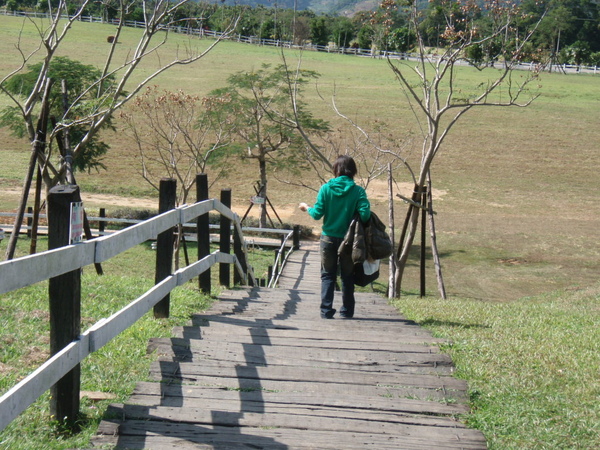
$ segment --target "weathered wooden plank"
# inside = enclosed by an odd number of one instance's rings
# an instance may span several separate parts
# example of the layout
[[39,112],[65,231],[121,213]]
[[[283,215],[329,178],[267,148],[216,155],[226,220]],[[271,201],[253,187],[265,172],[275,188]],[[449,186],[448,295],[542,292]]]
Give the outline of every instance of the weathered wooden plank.
[[438,344],[448,342],[447,339],[435,338],[425,333],[421,334],[396,332],[392,330],[385,332],[378,330],[372,330],[368,332],[360,332],[360,330],[336,329],[334,335],[329,331],[314,328],[302,329],[291,326],[287,328],[277,325],[261,324],[255,327],[243,325],[233,328],[225,324],[214,322],[206,326],[174,327],[174,335],[185,339],[199,339],[220,340],[230,342],[247,342],[248,337],[257,338],[263,337],[271,339],[292,339],[319,341],[339,340],[347,342],[378,343],[382,345],[392,344],[392,351],[404,345],[414,345],[426,348],[432,348]]
[[347,363],[335,361],[315,360],[300,359],[293,364],[289,364],[290,360],[283,357],[269,356],[268,363],[258,357],[254,358],[235,355],[230,355],[229,357],[201,358],[159,356],[159,361],[176,361],[195,362],[208,365],[226,365],[233,366],[243,364],[260,366],[264,365],[275,366],[279,365],[298,368],[296,370],[301,370],[305,367],[316,367],[330,370],[339,369],[360,371],[367,372],[380,372],[397,373],[419,375],[425,374],[429,375],[440,374],[449,376],[453,374],[453,367],[445,365],[425,364],[397,364],[361,362],[359,363]]
[[[412,360],[415,354],[425,357],[429,355],[447,363],[451,365],[451,360],[447,355],[440,353],[438,347],[419,344],[398,344],[392,349],[381,349],[376,342],[348,342],[341,340],[319,340],[288,337],[289,338],[279,338],[263,337],[257,338],[248,334],[247,338],[253,338],[251,343],[219,339],[211,341],[204,339],[162,338],[152,339],[147,349],[152,350],[159,347],[163,349],[169,348],[172,353],[185,353],[204,352],[211,348],[220,351],[238,352],[243,351],[248,354],[267,351],[273,354],[289,354],[289,347],[296,347],[295,342],[299,342],[303,352],[302,356],[319,357],[323,354],[328,358],[333,357],[332,352],[339,351],[342,357],[349,355],[364,355],[376,360],[389,361]],[[244,336],[239,336],[240,341]],[[264,342],[259,341],[264,338]],[[362,358],[352,358],[353,360]]]
[[[355,370],[402,373],[426,373],[439,372],[450,373],[452,369],[451,359],[446,355],[438,353],[412,352],[408,351],[391,352],[356,350],[348,350],[344,351],[336,348],[312,348],[304,347],[299,356],[290,357],[298,353],[292,345],[287,346],[279,345],[270,346],[240,343],[214,342],[204,346],[182,346],[170,345],[171,339],[151,340],[148,350],[157,352],[160,360],[171,360],[181,362],[200,362],[204,364],[220,361],[227,363],[243,363],[251,365],[276,365],[317,367],[325,367]],[[205,343],[207,341],[191,341]]]
[[254,390],[243,391],[190,385],[168,385],[163,383],[141,382],[136,387],[131,398],[132,403],[154,406],[160,405],[167,406],[172,406],[176,405],[198,407],[206,403],[217,404],[222,400],[233,400],[242,398],[247,402],[264,402],[290,404],[323,407],[352,408],[368,410],[382,410],[414,415],[423,414],[431,416],[453,416],[466,413],[469,409],[465,404],[420,400],[412,398],[401,398],[389,396],[374,396],[370,397],[360,396],[322,394],[316,395],[306,392],[298,393],[278,391]]
[[[199,330],[200,338],[189,337],[155,340],[151,341],[183,350],[188,349],[201,351],[211,342],[217,342],[221,345],[228,345],[233,348],[242,344],[249,344],[258,347],[271,347],[274,351],[278,348],[285,348],[290,346],[301,347],[303,351],[316,353],[320,350],[344,350],[365,351],[379,353],[388,353],[397,358],[401,354],[409,355],[414,353],[440,354],[439,349],[436,345],[428,345],[421,339],[416,343],[393,340],[391,342],[381,341],[362,340],[360,333],[345,333],[350,339],[336,336],[327,338],[325,337],[311,336],[309,332],[289,333],[273,333],[280,336],[274,336],[270,333],[260,333],[250,329],[246,333],[238,329],[232,329],[230,333],[216,333],[206,329]],[[449,364],[451,361],[448,357],[444,356]]]
[[268,380],[224,378],[217,378],[210,376],[199,375],[191,376],[170,376],[160,377],[154,371],[150,375],[150,379],[158,382],[195,384],[199,386],[246,391],[275,391],[297,393],[303,393],[314,395],[382,396],[400,398],[406,398],[444,402],[466,402],[466,394],[462,391],[445,391],[441,389],[433,389],[399,385],[367,385],[343,383],[326,383]]
[[122,421],[146,420],[231,427],[266,427],[296,429],[309,429],[313,431],[342,431],[360,433],[372,433],[379,428],[382,434],[391,435],[425,435],[432,441],[446,439],[449,435],[456,436],[462,443],[480,436],[458,422],[450,419],[433,419],[425,417],[412,417],[389,413],[371,414],[368,418],[356,411],[339,409],[333,410],[286,407],[282,405],[275,407],[268,405],[254,405],[254,411],[248,407],[231,409],[225,404],[214,407],[180,409],[176,407],[150,407],[139,405],[112,405],[111,411],[119,416]]
[[156,237],[160,233],[179,224],[180,211],[175,209],[156,216],[148,220],[116,232],[108,236],[103,236],[93,240],[96,244],[96,249],[95,262],[100,263],[134,246]]
[[159,361],[152,364],[150,370],[151,374],[162,375],[163,378],[184,378],[189,381],[198,376],[208,377],[258,380],[289,381],[323,383],[328,384],[327,380],[332,379],[339,384],[356,384],[372,386],[410,386],[427,389],[460,390],[466,390],[466,381],[447,376],[427,375],[416,375],[396,373],[390,374],[386,373],[360,372],[348,370],[328,370],[325,375],[323,370],[305,367],[300,370],[294,367],[276,366],[265,366],[225,365],[214,367],[206,364],[165,361]]
[[[120,415],[122,419],[138,419],[165,420],[210,423],[217,425],[233,426],[237,425],[250,426],[263,426],[264,420],[270,420],[272,426],[285,427],[294,427],[300,418],[308,429],[329,429],[333,427],[338,432],[340,428],[334,422],[338,419],[343,419],[363,422],[363,427],[354,427],[355,431],[369,432],[373,430],[364,426],[366,422],[372,423],[379,422],[437,427],[466,428],[466,426],[453,418],[401,413],[386,410],[368,409],[359,409],[355,407],[338,407],[307,405],[292,403],[260,401],[249,401],[243,397],[236,399],[211,399],[203,402],[197,401],[195,405],[187,404],[185,408],[175,403],[154,405],[142,404],[130,404],[125,406],[123,411]],[[202,416],[215,408],[220,412],[226,412],[230,415],[242,415],[246,418],[251,418],[251,414],[259,414],[263,416],[260,423],[254,419],[241,423],[229,422],[225,420],[218,422],[212,417]],[[323,424],[312,426],[299,416],[321,417],[324,422],[328,422],[326,428]],[[273,415],[277,419],[271,420],[269,415]],[[292,417],[291,423],[289,417]]]
[[356,319],[348,320],[341,319],[327,320],[320,319],[318,310],[314,315],[314,319],[308,318],[299,318],[275,319],[266,317],[258,318],[243,317],[239,314],[205,315],[192,317],[193,326],[216,328],[223,325],[236,326],[230,330],[234,333],[236,329],[246,328],[257,329],[263,328],[267,329],[278,328],[282,329],[313,330],[317,332],[327,331],[330,337],[335,337],[337,332],[362,332],[366,333],[375,332],[383,333],[388,330],[398,336],[420,336],[431,339],[431,334],[416,326],[409,323],[404,324],[398,321],[379,324],[373,321]]
[[[198,444],[208,444],[218,448],[274,448],[278,449],[299,448],[309,448],[313,449],[326,448],[344,449],[349,448],[379,448],[428,449],[435,448],[461,449],[484,448],[481,441],[474,438],[461,439],[460,433],[451,432],[445,439],[436,439],[423,434],[419,427],[406,428],[402,433],[392,434],[377,430],[367,433],[347,431],[332,431],[310,430],[299,428],[243,427],[225,427],[210,425],[167,422],[152,422],[132,420],[120,424],[118,444],[119,448],[131,448],[123,438],[124,436],[141,437],[142,447],[132,447],[157,449],[168,448],[194,448]],[[139,439],[130,443],[140,443]],[[169,444],[173,447],[162,447]]]
[[0,294],[5,293],[46,280],[94,263],[95,241],[87,241],[82,243],[63,247],[37,254],[0,262]]
[[232,378],[215,378],[214,376],[198,375],[193,376],[172,374],[172,376],[162,376],[156,372],[150,372],[150,379],[167,383],[178,383],[247,392],[252,391],[273,391],[295,393],[303,393],[309,395],[323,395],[358,396],[406,398],[444,402],[466,402],[466,395],[464,391],[425,388],[400,385],[371,385],[330,382],[326,383],[253,379],[247,378],[240,379]]

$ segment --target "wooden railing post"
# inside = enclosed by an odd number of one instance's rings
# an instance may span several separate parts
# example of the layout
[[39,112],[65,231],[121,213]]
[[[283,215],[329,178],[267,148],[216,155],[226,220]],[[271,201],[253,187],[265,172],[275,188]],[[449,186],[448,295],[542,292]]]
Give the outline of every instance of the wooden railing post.
[[[104,220],[100,220],[98,223],[98,233],[100,237],[104,234],[106,222]],[[99,213],[99,217],[102,218],[106,218],[106,209],[104,208],[100,208]]]
[[[157,236],[155,282],[157,284],[172,274],[174,235],[174,229],[171,228],[161,233]],[[176,207],[176,179],[160,179],[159,196],[159,215]],[[168,294],[154,306],[154,318],[168,318],[170,310],[170,294]]]
[[299,250],[300,246],[300,226],[298,225],[294,225],[293,230],[293,250]]
[[[221,215],[220,220],[220,252],[229,254],[231,249],[230,236],[231,220]],[[219,270],[219,281],[222,286],[229,288],[230,286],[230,265],[226,263],[220,263]],[[221,198],[220,200],[222,204],[229,208],[231,207],[231,189],[223,189],[221,192]]]
[[[246,276],[248,275],[247,263],[243,249],[242,241],[243,237],[239,235],[238,228],[234,225],[233,234],[234,248],[234,252]],[[238,271],[234,269],[234,284],[241,284],[243,280],[241,276]]]
[[26,234],[27,238],[31,238],[32,237],[33,217],[33,211],[34,213],[33,207],[29,206],[28,208],[27,206],[27,215],[28,213],[27,222],[27,227]]
[[[197,217],[197,231],[198,253],[198,260],[202,259],[210,254],[210,239],[209,218],[209,214],[207,213]],[[196,188],[197,202],[203,201],[209,199],[208,176],[204,173],[196,175]],[[199,275],[199,287],[201,291],[206,294],[210,294],[211,290],[211,268]]]
[[[53,356],[80,336],[81,329],[81,268],[49,279],[50,334],[50,351]],[[48,195],[48,246],[49,250],[55,249],[69,245],[70,235],[71,203],[79,200],[79,187],[74,185],[52,187]],[[50,410],[53,417],[60,422],[69,427],[74,427],[78,417],[80,404],[80,365],[77,365],[51,388]]]

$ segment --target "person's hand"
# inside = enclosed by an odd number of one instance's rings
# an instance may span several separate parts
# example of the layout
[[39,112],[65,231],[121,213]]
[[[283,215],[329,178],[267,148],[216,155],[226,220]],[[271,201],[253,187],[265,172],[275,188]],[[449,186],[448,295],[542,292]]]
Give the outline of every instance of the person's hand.
[[307,211],[307,210],[309,207],[309,205],[303,202],[302,202],[300,203],[299,204],[299,209],[303,211]]

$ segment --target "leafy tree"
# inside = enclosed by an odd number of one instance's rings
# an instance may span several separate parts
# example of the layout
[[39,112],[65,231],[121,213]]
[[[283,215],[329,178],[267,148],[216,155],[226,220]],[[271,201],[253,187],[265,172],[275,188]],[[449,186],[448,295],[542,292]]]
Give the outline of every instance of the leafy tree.
[[[259,70],[233,74],[228,79],[228,86],[211,92],[206,101],[213,113],[225,117],[237,144],[241,158],[258,161],[260,190],[259,196],[266,200],[268,183],[268,169],[298,172],[307,167],[304,150],[307,144],[305,139],[308,135],[326,132],[330,128],[326,122],[314,118],[300,98],[302,89],[310,80],[319,77],[316,72],[300,69],[291,74],[286,64],[279,65],[273,68],[267,64],[263,64]],[[266,204],[262,203],[259,222],[261,227],[266,227]]]
[[313,45],[326,46],[329,44],[330,32],[329,25],[330,21],[327,17],[323,16],[319,16],[310,21],[310,37]]
[[[49,105],[48,129],[52,130],[58,119],[75,121],[77,117],[82,117],[87,115],[97,107],[96,91],[90,91],[88,87],[101,78],[102,72],[93,66],[83,64],[66,57],[56,57],[49,63],[48,74],[49,78],[57,81],[64,80],[68,91],[63,94],[60,82],[53,83],[48,99]],[[86,170],[105,168],[101,161],[109,148],[108,144],[101,142],[97,136],[93,136],[80,151],[73,160],[73,169]],[[42,68],[42,62],[28,66],[30,71],[12,76],[4,85],[7,92],[17,97],[26,98],[31,95]],[[9,126],[15,135],[21,138],[25,136],[26,132],[19,108],[15,106],[6,106],[1,113],[0,126]],[[58,170],[50,171],[47,163],[44,174],[47,186],[51,186],[60,181],[65,182],[65,172]],[[89,127],[84,124],[76,124],[69,127],[69,139],[74,142],[78,142],[87,132]],[[107,93],[115,90],[115,76],[106,77],[103,84]],[[60,157],[65,158],[65,144],[59,140],[57,142],[60,152]],[[103,123],[101,128],[113,128],[111,117]],[[52,142],[49,142],[50,149],[48,157],[52,156]],[[71,106],[65,113],[65,104]],[[60,139],[64,136],[57,134],[56,139]],[[38,120],[36,115],[33,120]]]
[[365,49],[369,49],[372,47],[375,35],[375,31],[373,27],[368,24],[364,24],[360,29],[357,36],[357,41],[360,48]]
[[346,48],[350,46],[350,43],[354,38],[356,34],[356,31],[353,24],[351,20],[345,17],[342,17],[335,21],[333,28],[333,39],[336,44],[340,47]]
[[416,43],[416,38],[415,33],[411,31],[409,27],[405,26],[392,30],[388,36],[388,49],[392,51],[403,52],[407,52],[411,50]]

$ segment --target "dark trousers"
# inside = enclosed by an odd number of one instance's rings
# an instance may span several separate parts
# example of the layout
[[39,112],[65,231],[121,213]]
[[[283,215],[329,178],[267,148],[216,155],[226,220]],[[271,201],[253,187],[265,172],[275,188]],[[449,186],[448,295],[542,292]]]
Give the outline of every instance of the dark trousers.
[[350,317],[354,315],[355,300],[354,295],[353,264],[350,256],[344,256],[340,258],[338,255],[338,249],[343,239],[327,236],[321,236],[320,244],[321,260],[321,316],[331,315],[333,310],[333,304],[338,268],[340,272],[342,285],[342,298],[343,304],[340,313]]

